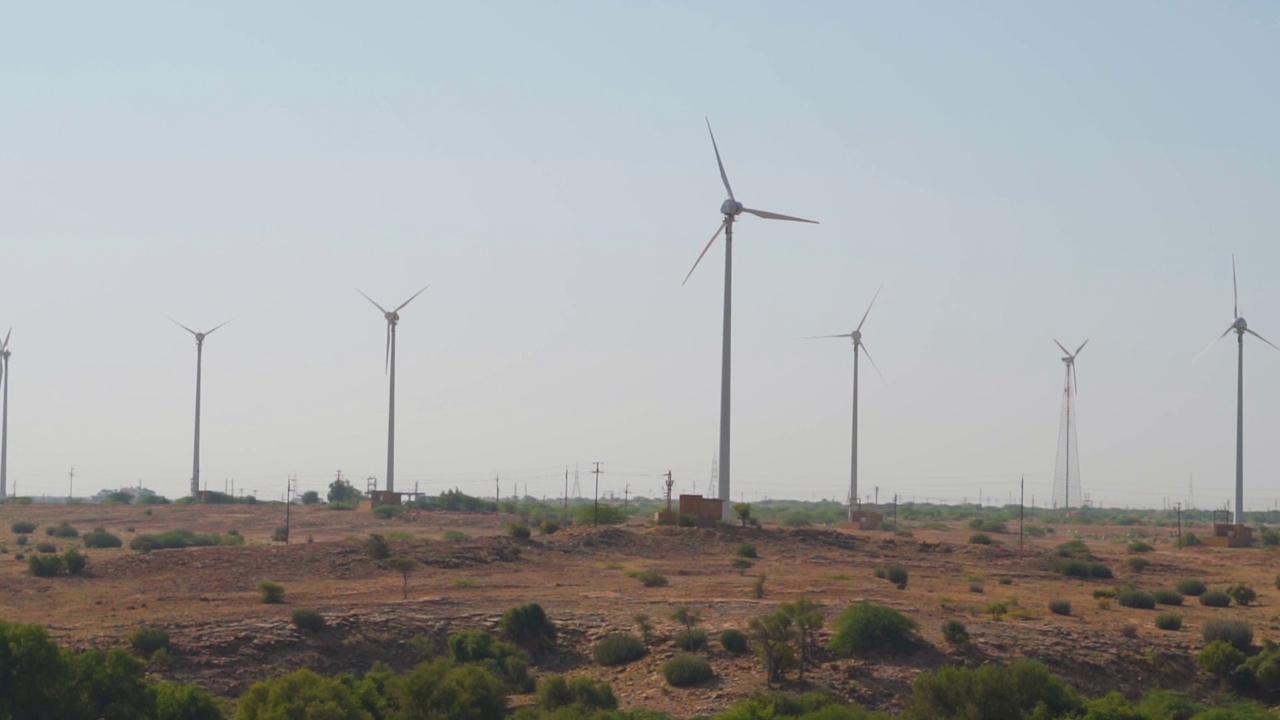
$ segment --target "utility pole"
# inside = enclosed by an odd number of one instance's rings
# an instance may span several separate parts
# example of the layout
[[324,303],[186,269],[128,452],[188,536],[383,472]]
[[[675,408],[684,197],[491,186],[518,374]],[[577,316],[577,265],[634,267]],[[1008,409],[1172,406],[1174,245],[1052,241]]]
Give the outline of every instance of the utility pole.
[[875,497],[874,504],[877,512],[879,512],[878,497],[878,490],[879,490],[878,486],[875,486],[874,491],[874,499]]
[[290,543],[290,513],[292,497],[296,489],[296,476],[291,475],[287,479],[287,485],[285,497],[286,510],[285,537],[286,546]]
[[624,488],[624,515],[627,511],[629,500],[629,483],[627,483]]
[[500,502],[500,479],[498,475],[495,475],[495,509]]
[[666,499],[667,513],[671,512],[672,490],[674,483],[671,470],[666,473],[665,487],[666,489]]
[[1182,503],[1177,503],[1175,504],[1177,515],[1178,538],[1176,548],[1180,550],[1182,546],[1182,524],[1181,519]]
[[568,498],[569,488],[568,481],[569,473],[568,466],[566,466],[563,505],[563,515],[562,524],[567,526],[568,522]]
[[594,462],[595,468],[592,472],[595,476],[595,491],[593,517],[593,527],[598,526],[599,488],[599,476],[602,472],[600,468],[601,462],[597,461]]
[[1019,551],[1021,555],[1023,547],[1023,534],[1024,516],[1025,494],[1025,475],[1020,478],[1020,497],[1019,520]]
[[897,526],[898,518],[897,514],[898,500],[898,496],[895,492],[893,499],[893,524],[895,532],[898,530]]
[[72,467],[69,472],[69,486],[68,503],[70,504],[72,501],[74,496],[73,492],[74,478],[75,474],[74,467]]

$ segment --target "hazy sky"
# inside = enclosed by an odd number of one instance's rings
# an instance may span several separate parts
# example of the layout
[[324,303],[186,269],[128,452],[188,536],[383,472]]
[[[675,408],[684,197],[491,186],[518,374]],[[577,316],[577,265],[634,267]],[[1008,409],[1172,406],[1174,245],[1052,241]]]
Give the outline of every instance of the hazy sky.
[[[1280,8],[1272,2],[981,3],[561,2],[530,3],[7,3],[0,26],[0,329],[12,325],[9,471],[21,494],[64,494],[72,465],[79,494],[138,481],[174,497],[185,493],[190,473],[195,350],[192,338],[161,315],[203,328],[238,317],[205,344],[203,474],[212,490],[234,476],[238,487],[276,498],[292,472],[303,489],[323,489],[338,468],[356,480],[385,474],[384,320],[353,288],[391,305],[432,284],[404,313],[399,332],[398,487],[491,494],[495,473],[535,495],[559,496],[565,466],[603,461],[602,490],[657,493],[660,472],[674,469],[678,492],[706,488],[717,437],[723,246],[713,249],[685,288],[679,283],[718,222],[723,194],[702,117],[710,115],[735,192],[746,205],[822,220],[815,226],[743,218],[735,242],[734,497],[842,497],[847,487],[852,351],[847,342],[797,339],[851,330],[880,282],[885,287],[863,331],[887,385],[863,364],[861,484],[885,497],[1006,499],[1025,473],[1028,496],[1045,505],[1052,480],[1063,376],[1055,337],[1072,347],[1091,339],[1078,363],[1082,488],[1098,503],[1156,506],[1185,499],[1191,474],[1198,506],[1223,505],[1233,488],[1235,389],[1233,337],[1193,364],[1193,357],[1232,321],[1230,252],[1238,253],[1242,310],[1254,329],[1280,344]],[[1280,495],[1280,353],[1251,338],[1246,347],[1246,507],[1272,506]]]

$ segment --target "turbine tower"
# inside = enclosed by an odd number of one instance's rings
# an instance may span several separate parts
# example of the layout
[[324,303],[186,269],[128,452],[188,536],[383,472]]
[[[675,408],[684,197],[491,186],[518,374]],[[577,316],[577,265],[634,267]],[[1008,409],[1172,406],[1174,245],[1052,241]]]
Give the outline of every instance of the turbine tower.
[[172,319],[168,318],[177,325],[190,333],[195,337],[197,350],[197,363],[193,455],[193,467],[190,492],[192,497],[198,497],[199,487],[201,423],[202,346],[206,338],[229,321],[223,323],[205,332],[198,332]]
[[1062,509],[1069,509],[1074,501],[1079,505],[1081,498],[1075,403],[1074,398],[1078,389],[1076,381],[1075,359],[1087,343],[1087,339],[1073,354],[1055,339],[1055,343],[1066,356],[1062,358],[1065,368],[1065,375],[1059,435],[1054,477],[1053,496],[1055,500],[1061,498],[1063,502]]
[[730,520],[731,495],[730,476],[731,459],[730,450],[730,407],[732,256],[733,222],[744,212],[761,218],[811,223],[816,221],[765,211],[748,208],[737,201],[731,188],[708,119],[707,124],[722,181],[728,197],[719,207],[724,219],[700,254],[681,285],[686,283],[699,263],[722,232],[725,236],[725,258],[720,415],[719,450],[719,497],[723,502],[722,520]]
[[1237,383],[1236,469],[1234,525],[1245,525],[1243,505],[1243,339],[1246,333],[1256,337],[1268,345],[1279,350],[1280,348],[1249,328],[1247,322],[1240,314],[1238,304],[1238,290],[1236,276],[1235,258],[1232,254],[1233,286],[1233,314],[1235,318],[1231,325],[1199,355],[1202,355],[1233,331],[1237,334],[1238,354]]
[[395,387],[396,329],[400,317],[399,312],[430,286],[425,286],[393,310],[388,311],[357,288],[357,291],[382,312],[387,323],[386,355],[384,362],[384,370],[389,376],[388,438],[386,481],[386,490],[394,493],[394,453],[395,421]]
[[3,404],[0,413],[0,503],[8,498],[7,469],[7,412],[8,406],[9,360],[11,353],[9,349],[11,329],[6,334],[3,343],[0,343],[0,380],[3,384]]
[[848,521],[853,521],[858,495],[858,394],[859,360],[860,352],[867,352],[868,359],[883,382],[883,377],[862,340],[861,330],[880,291],[879,287],[858,325],[852,332],[843,334],[811,337],[803,339],[850,338],[854,351],[852,413],[851,472],[848,513]]

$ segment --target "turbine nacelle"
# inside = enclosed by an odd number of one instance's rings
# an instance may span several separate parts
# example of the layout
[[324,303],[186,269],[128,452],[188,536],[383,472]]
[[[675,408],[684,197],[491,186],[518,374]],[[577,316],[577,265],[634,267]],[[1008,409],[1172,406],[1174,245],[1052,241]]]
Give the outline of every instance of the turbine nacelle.
[[737,216],[742,213],[744,206],[735,200],[730,198],[725,200],[722,204],[720,209],[721,213],[729,217]]
[[389,312],[385,312],[384,316],[388,323],[394,325],[398,323],[399,317],[398,312],[391,311]]
[[1242,334],[1246,331],[1248,327],[1246,320],[1242,317],[1238,317],[1234,322],[1232,326],[1233,329]]

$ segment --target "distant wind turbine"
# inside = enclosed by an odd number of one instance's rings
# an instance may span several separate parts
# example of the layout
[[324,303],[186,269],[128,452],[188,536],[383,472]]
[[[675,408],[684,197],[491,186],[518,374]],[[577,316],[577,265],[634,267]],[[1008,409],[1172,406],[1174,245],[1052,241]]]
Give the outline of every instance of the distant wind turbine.
[[1243,339],[1245,334],[1251,334],[1270,346],[1280,351],[1280,348],[1249,328],[1245,319],[1240,315],[1238,303],[1238,290],[1234,255],[1232,255],[1233,285],[1233,309],[1234,321],[1225,331],[1198,355],[1197,359],[1233,331],[1237,332],[1238,352],[1237,396],[1236,469],[1236,478],[1234,524],[1242,526],[1245,522],[1243,507]]
[[1075,360],[1087,343],[1088,339],[1073,353],[1055,339],[1055,343],[1065,355],[1062,360],[1065,366],[1065,375],[1059,437],[1058,453],[1055,463],[1055,472],[1053,496],[1056,500],[1060,486],[1065,510],[1071,508],[1072,486],[1075,488],[1077,502],[1082,502],[1083,496],[1081,491],[1076,421],[1075,396],[1078,391],[1076,376]]
[[879,287],[858,325],[852,332],[843,334],[809,337],[805,339],[850,338],[854,351],[853,395],[852,406],[851,479],[848,512],[850,521],[854,519],[855,506],[858,501],[858,387],[860,352],[867,352],[868,358],[883,382],[883,377],[862,340],[861,330],[880,291]]
[[206,338],[218,329],[231,321],[227,321],[205,332],[198,332],[180,323],[172,318],[167,318],[172,322],[190,333],[195,337],[197,350],[197,364],[193,456],[193,467],[190,491],[192,497],[198,497],[199,490],[201,423],[202,354],[203,344]]
[[732,264],[733,225],[737,217],[744,212],[761,218],[811,223],[816,221],[745,207],[737,201],[731,188],[708,119],[707,124],[722,181],[728,196],[719,209],[723,216],[721,224],[698,257],[682,284],[686,282],[722,231],[725,236],[725,261],[721,387],[719,450],[719,496],[723,503],[723,520],[730,520],[731,489],[730,482],[730,401]]
[[9,360],[11,353],[9,346],[11,327],[0,346],[0,379],[3,383],[3,407],[0,419],[0,502],[8,497],[7,472],[7,412],[8,408]]
[[384,362],[384,370],[389,376],[388,440],[386,482],[386,490],[394,493],[394,449],[395,427],[395,386],[396,330],[400,316],[399,311],[405,308],[410,302],[427,289],[429,285],[423,288],[393,310],[389,312],[357,287],[357,291],[382,312],[387,323],[386,355]]

